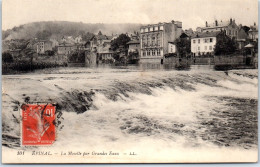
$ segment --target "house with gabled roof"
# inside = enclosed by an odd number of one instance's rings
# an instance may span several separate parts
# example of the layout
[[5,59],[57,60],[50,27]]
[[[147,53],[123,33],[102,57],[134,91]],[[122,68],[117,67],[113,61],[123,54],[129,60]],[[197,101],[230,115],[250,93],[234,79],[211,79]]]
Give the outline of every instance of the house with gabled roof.
[[235,20],[231,18],[230,19],[229,21],[224,21],[220,20],[222,21],[215,20],[215,21],[216,22],[209,24],[206,20],[205,27],[198,27],[197,30],[199,32],[212,32],[223,31],[227,33],[225,34],[231,38],[233,38],[237,39],[238,32],[239,28],[235,22]]
[[217,43],[217,39],[220,34],[224,34],[226,32],[222,31],[215,31],[211,32],[199,32],[195,34],[191,37],[191,51],[194,57],[195,56],[212,55],[213,55],[215,47]]

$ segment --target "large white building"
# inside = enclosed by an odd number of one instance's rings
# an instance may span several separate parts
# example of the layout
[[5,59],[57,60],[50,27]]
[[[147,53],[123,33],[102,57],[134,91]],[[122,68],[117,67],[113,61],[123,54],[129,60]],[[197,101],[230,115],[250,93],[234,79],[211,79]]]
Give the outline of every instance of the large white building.
[[195,56],[212,55],[214,52],[215,46],[217,42],[217,38],[218,36],[221,32],[219,31],[217,32],[210,32],[198,33],[191,37],[191,51],[194,57]]
[[141,46],[140,61],[143,62],[151,61],[156,62],[162,62],[163,60],[163,56],[168,53],[169,49],[169,45],[168,42],[175,41],[181,35],[182,31],[182,22],[176,21],[171,21],[173,22],[165,23],[160,23],[141,27],[140,36],[140,48]]

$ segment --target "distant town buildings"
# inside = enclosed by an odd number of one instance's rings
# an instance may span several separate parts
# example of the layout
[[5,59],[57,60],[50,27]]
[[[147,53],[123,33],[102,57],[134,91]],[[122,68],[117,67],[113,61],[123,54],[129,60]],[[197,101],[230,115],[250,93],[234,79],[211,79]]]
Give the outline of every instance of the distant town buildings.
[[[33,39],[18,39],[4,40],[2,45],[3,47],[3,51],[11,53],[15,57],[19,57],[28,55],[25,50],[30,50],[30,53],[36,54],[39,56],[46,55],[50,56],[55,55],[62,57],[69,57],[66,55],[77,55],[71,53],[87,53],[92,56],[97,55],[95,60],[105,62],[115,62],[115,57],[120,57],[117,59],[131,60],[129,59],[142,62],[158,62],[163,63],[164,57],[177,56],[199,56],[214,55],[214,50],[220,34],[225,35],[228,39],[232,39],[232,43],[235,43],[236,51],[240,50],[242,55],[246,45],[257,46],[258,38],[258,27],[255,22],[253,26],[237,25],[233,18],[228,21],[215,20],[211,25],[206,20],[205,27],[198,27],[195,32],[192,29],[182,30],[182,22],[178,21],[174,21],[147,25],[140,27],[140,31],[126,32],[124,35],[127,40],[124,44],[117,43],[117,49],[113,48],[114,50],[111,49],[112,41],[116,39],[120,39],[118,34],[104,35],[100,30],[97,34],[89,33],[82,33],[82,35],[72,36],[53,36],[49,39],[44,40],[35,38]],[[188,47],[182,45],[187,45],[188,42]],[[129,42],[125,44],[128,40]]]
[[181,35],[182,31],[182,22],[176,21],[172,21],[168,23],[160,23],[141,27],[140,32],[140,43],[141,49],[140,60],[145,59],[152,59],[161,61],[164,55],[168,53],[168,42],[174,41]]
[[253,40],[254,41],[258,41],[258,26],[257,28],[256,24],[255,22],[253,26],[250,26],[250,29],[248,33],[249,33],[249,39]]
[[62,55],[67,55],[71,53],[72,51],[76,49],[76,46],[68,43],[63,42],[65,43],[63,43],[59,44],[57,52],[57,54]]
[[46,51],[51,51],[52,49],[52,42],[47,40],[41,40],[37,42],[37,51],[35,51],[39,54],[45,54]]
[[228,36],[232,38],[234,38],[236,39],[238,34],[238,30],[239,28],[235,22],[235,20],[231,18],[230,19],[229,21],[224,21],[220,20],[222,21],[215,20],[215,22],[210,24],[206,21],[205,26],[206,27],[198,27],[197,30],[199,32],[210,32],[225,31]]

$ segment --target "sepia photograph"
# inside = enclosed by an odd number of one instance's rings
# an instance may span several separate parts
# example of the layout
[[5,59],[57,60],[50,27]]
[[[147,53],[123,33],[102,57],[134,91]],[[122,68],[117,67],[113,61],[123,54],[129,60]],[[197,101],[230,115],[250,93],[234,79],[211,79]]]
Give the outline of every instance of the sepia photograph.
[[258,0],[252,0],[51,0],[2,0],[2,105],[1,109],[2,121],[2,164],[45,163],[186,163],[258,163]]

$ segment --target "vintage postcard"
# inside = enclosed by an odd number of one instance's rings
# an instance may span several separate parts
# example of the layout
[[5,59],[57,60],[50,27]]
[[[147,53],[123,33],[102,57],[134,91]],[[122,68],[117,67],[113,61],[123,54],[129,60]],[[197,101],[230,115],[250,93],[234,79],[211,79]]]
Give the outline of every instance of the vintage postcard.
[[2,148],[2,163],[203,163],[258,162],[258,0],[107,0],[3,0],[2,5]]

